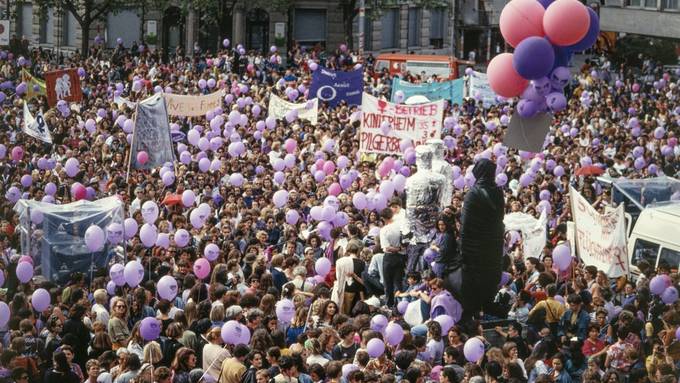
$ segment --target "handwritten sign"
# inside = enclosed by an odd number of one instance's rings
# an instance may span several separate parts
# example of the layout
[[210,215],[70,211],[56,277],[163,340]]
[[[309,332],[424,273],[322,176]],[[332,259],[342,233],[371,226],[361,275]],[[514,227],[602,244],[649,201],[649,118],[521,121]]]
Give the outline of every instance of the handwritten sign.
[[580,195],[574,188],[570,186],[571,209],[575,225],[575,234],[577,255],[581,258],[586,265],[592,265],[607,272],[608,277],[615,278],[628,273],[625,222],[623,205],[612,211],[601,214],[596,211],[585,198]]
[[268,106],[268,115],[280,120],[284,119],[286,114],[291,110],[297,110],[299,119],[304,120],[308,120],[312,125],[316,125],[318,120],[318,99],[315,98],[304,103],[292,103],[284,100],[274,94],[271,94]]
[[224,89],[211,94],[205,95],[180,95],[164,93],[163,96],[165,100],[168,115],[173,116],[181,116],[188,117],[203,116],[209,111],[211,111],[222,105],[221,103],[224,96]]
[[[400,141],[404,139],[411,139],[414,146],[424,144],[428,139],[440,137],[445,101],[441,100],[434,102],[416,105],[395,104],[364,93],[362,100],[362,112],[360,134],[360,151],[367,153],[402,154],[400,147]],[[390,125],[389,131],[385,132],[380,128],[384,120]]]

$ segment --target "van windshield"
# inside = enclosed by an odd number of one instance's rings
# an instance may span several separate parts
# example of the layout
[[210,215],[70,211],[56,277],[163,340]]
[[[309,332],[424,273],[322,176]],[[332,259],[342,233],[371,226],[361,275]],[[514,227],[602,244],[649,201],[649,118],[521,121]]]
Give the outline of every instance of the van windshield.
[[636,266],[643,260],[647,261],[653,269],[656,265],[656,260],[659,249],[659,245],[648,241],[637,238],[636,240],[632,258],[631,263]]
[[680,265],[680,252],[670,249],[666,248],[662,248],[661,251],[659,261],[659,265],[665,264],[671,269],[677,270]]

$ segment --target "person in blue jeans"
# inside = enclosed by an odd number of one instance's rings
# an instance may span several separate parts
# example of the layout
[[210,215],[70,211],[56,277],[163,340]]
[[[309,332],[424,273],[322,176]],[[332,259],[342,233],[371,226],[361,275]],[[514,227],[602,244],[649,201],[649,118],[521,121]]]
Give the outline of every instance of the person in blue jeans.
[[590,316],[582,308],[582,298],[577,294],[570,294],[567,299],[567,301],[569,308],[562,316],[558,326],[558,336],[562,338],[562,343],[565,344],[567,340],[575,337],[582,342],[586,339],[588,331],[588,326],[590,322]]

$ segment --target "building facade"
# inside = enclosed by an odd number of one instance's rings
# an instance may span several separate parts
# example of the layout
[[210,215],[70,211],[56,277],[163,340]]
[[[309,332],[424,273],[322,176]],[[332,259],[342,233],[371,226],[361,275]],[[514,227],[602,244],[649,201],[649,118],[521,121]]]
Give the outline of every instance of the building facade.
[[[200,13],[191,10],[184,13],[178,1],[164,10],[154,9],[124,8],[111,12],[91,26],[89,36],[91,45],[96,36],[102,36],[108,48],[114,48],[117,38],[122,38],[126,47],[143,40],[153,47],[161,47],[167,51],[173,51],[178,46],[182,46],[190,55],[196,43],[204,50],[216,50],[224,38],[229,38],[234,45],[241,44],[250,49],[267,50],[273,44],[284,50],[294,42],[306,47],[320,46],[327,49],[335,49],[344,43],[351,43],[358,48],[358,16],[353,19],[352,34],[346,35],[342,11],[337,1],[323,0],[292,0],[289,9],[275,10],[262,5],[263,1],[251,1],[239,0],[229,13],[223,17],[219,26],[207,26]],[[426,9],[416,6],[414,1],[400,1],[373,16],[369,8],[364,23],[365,31],[364,50],[371,52],[413,51],[421,53],[436,53],[451,54],[453,7]],[[70,12],[55,8],[43,8],[26,1],[20,5],[12,4],[10,28],[12,34],[25,37],[34,45],[65,52],[80,50],[83,34],[75,18]]]
[[664,38],[680,39],[680,0],[605,0],[604,5],[599,8],[601,30],[606,31]]

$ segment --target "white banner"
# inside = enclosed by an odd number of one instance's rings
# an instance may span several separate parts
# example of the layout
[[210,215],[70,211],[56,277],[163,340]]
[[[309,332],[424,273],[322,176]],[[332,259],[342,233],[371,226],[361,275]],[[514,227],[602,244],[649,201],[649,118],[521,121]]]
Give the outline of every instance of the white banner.
[[[414,105],[395,104],[364,93],[362,99],[360,137],[360,151],[366,153],[403,154],[400,148],[400,142],[404,139],[412,139],[414,147],[425,143],[428,139],[440,137],[446,100],[439,100],[434,102]],[[381,125],[385,121],[391,125],[389,132],[382,132]]]
[[24,103],[23,131],[23,132],[30,136],[47,143],[52,143],[52,137],[50,133],[49,129],[43,115],[41,111],[40,111],[35,119],[30,112],[25,101]]
[[268,108],[268,115],[280,120],[284,120],[287,112],[294,109],[298,111],[298,119],[308,120],[313,125],[317,125],[318,115],[318,99],[315,98],[304,103],[297,104],[286,101],[272,93],[271,93]]
[[114,102],[117,106],[119,109],[122,105],[126,105],[130,108],[134,110],[137,104],[137,103],[120,96],[116,96],[115,98],[114,96]]
[[171,116],[186,116],[190,117],[201,116],[205,116],[208,111],[211,111],[222,105],[222,100],[225,94],[224,88],[207,95],[180,95],[168,93],[163,94],[166,104],[167,114]]
[[513,230],[521,232],[522,236],[523,252],[525,257],[534,257],[540,259],[546,244],[547,238],[547,216],[544,211],[538,219],[528,214],[518,212],[505,215],[504,219],[505,231]]
[[575,225],[576,253],[586,265],[592,265],[606,272],[609,277],[614,278],[628,273],[625,222],[623,204],[610,213],[599,214],[586,199],[581,196],[576,189],[570,187],[571,210]]
[[10,21],[6,19],[4,20],[0,20],[0,45],[3,46],[8,46],[10,43]]
[[488,107],[496,104],[496,95],[491,88],[488,79],[487,74],[482,72],[473,71],[468,80],[468,97],[477,99],[483,102],[484,107]]

